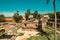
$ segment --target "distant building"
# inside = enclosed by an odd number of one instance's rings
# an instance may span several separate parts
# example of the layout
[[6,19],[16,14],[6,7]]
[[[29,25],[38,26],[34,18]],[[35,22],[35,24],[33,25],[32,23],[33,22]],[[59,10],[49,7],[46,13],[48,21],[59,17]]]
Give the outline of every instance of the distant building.
[[14,19],[12,18],[5,18],[5,22],[14,22]]

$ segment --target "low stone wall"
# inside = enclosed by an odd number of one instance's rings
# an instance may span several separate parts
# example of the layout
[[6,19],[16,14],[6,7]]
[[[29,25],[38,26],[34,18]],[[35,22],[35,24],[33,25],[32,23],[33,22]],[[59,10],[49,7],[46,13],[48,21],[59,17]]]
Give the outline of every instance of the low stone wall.
[[[54,27],[55,25],[55,23],[53,22],[47,22],[47,26]],[[60,23],[57,22],[57,28],[60,28]]]
[[47,26],[54,27],[54,22],[47,22]]

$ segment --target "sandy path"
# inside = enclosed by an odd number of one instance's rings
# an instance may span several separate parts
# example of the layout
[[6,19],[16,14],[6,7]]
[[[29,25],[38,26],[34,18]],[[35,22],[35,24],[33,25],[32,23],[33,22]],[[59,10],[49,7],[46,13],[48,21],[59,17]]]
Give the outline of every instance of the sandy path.
[[38,33],[40,32],[32,31],[25,31],[17,30],[24,33],[24,35],[22,36],[16,36],[18,37],[14,40],[21,40],[31,37],[29,36],[34,36]]

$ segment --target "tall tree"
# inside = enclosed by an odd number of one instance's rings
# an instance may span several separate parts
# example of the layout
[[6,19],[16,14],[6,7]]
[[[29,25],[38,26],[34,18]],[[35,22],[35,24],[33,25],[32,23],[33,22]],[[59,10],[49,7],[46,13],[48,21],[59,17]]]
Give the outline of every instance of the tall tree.
[[27,19],[28,21],[29,17],[30,13],[31,15],[30,10],[29,8],[25,14],[26,21]]
[[21,21],[23,17],[20,15],[19,14],[19,18]]
[[20,15],[19,17],[19,11],[17,11],[13,16],[13,17],[16,22],[19,22],[20,18],[19,20]]
[[[57,27],[56,29],[57,25],[57,21],[56,10],[56,3],[55,5],[56,1],[57,0],[52,0],[54,9],[55,21],[55,25],[54,29],[55,35],[54,36],[54,40],[57,40],[57,32],[56,34]],[[49,2],[49,0],[47,0],[47,5]]]
[[5,20],[5,16],[4,15],[0,15],[0,22],[6,21]]
[[35,11],[33,15],[34,18],[38,18],[38,11]]

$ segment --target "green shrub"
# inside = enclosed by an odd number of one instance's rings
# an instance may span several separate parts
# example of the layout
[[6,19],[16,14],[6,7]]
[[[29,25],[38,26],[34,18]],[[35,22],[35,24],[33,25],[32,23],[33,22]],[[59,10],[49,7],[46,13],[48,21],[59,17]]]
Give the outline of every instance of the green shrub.
[[18,37],[19,36],[23,36],[25,34],[23,33],[19,33]]
[[60,40],[60,35],[59,34],[57,38],[59,39],[57,40]]

